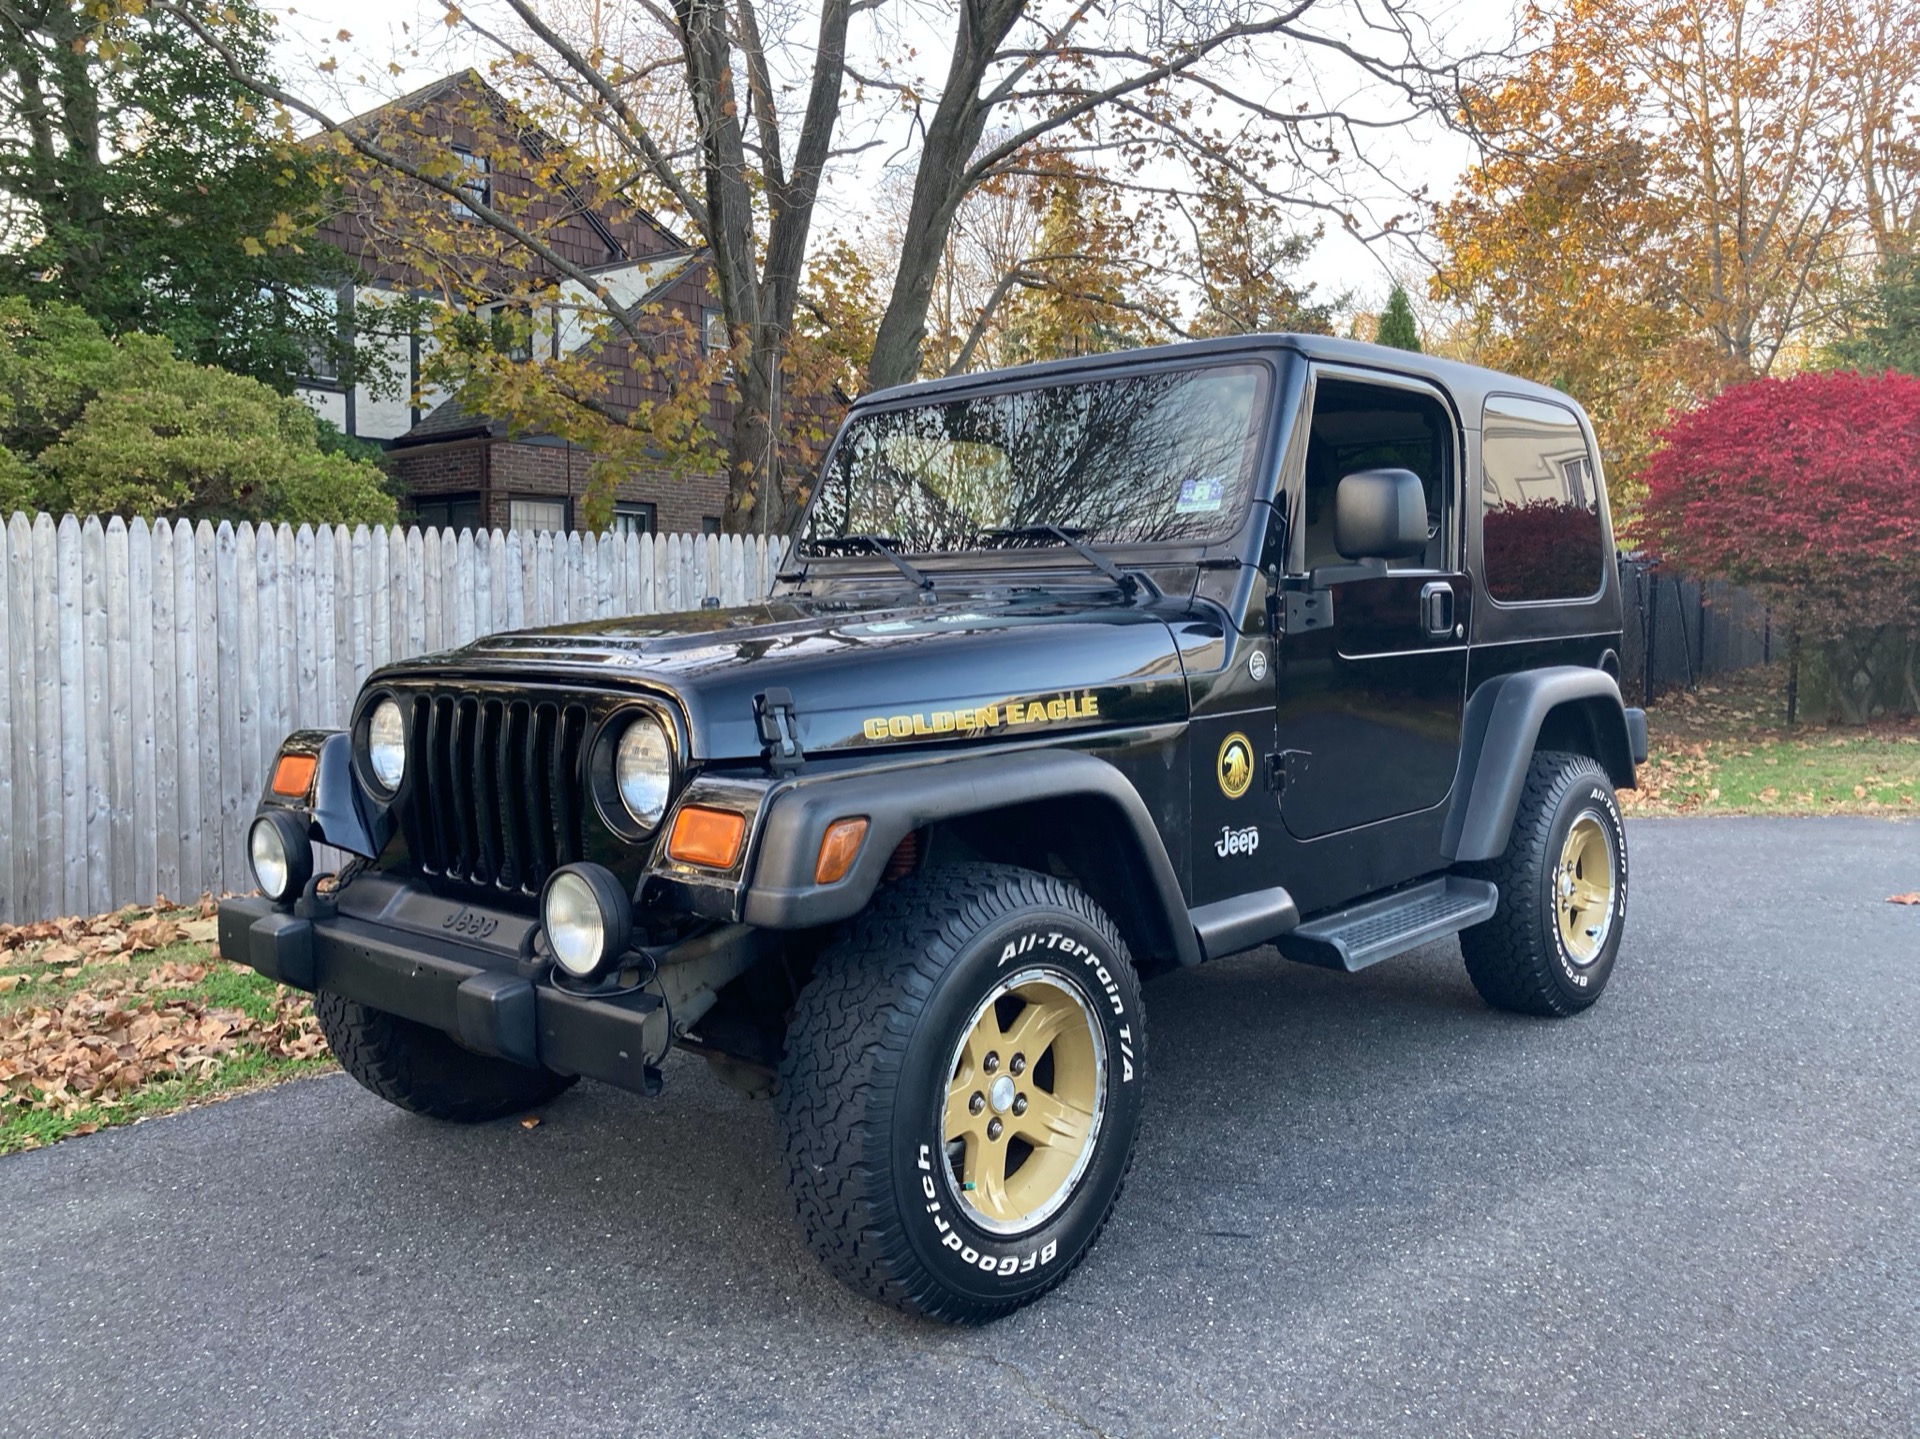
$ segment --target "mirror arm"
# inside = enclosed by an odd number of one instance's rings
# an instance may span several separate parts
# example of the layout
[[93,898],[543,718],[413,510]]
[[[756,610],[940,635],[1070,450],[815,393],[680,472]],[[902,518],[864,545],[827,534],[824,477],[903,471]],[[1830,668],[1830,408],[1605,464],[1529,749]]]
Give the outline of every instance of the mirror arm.
[[1304,587],[1311,591],[1325,591],[1334,586],[1351,582],[1384,577],[1389,573],[1388,562],[1381,558],[1366,558],[1341,564],[1320,566],[1311,570],[1305,578]]

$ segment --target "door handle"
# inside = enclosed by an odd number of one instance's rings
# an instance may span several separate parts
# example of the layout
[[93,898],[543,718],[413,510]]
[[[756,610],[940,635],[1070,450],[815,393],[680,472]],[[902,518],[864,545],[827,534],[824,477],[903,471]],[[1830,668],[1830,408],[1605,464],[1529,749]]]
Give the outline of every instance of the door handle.
[[1454,593],[1449,583],[1436,581],[1425,585],[1420,593],[1421,619],[1427,636],[1437,638],[1452,635],[1454,628]]

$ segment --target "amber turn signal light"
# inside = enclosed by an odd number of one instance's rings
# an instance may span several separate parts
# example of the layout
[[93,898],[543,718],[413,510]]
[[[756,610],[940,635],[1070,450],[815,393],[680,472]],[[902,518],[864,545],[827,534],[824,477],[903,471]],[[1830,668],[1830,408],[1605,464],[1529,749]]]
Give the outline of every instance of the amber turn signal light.
[[304,798],[308,795],[317,767],[316,756],[301,754],[282,754],[276,764],[271,787],[274,794],[285,797]]
[[676,861],[718,869],[730,869],[738,857],[746,826],[745,816],[736,812],[689,805],[681,809],[675,819],[668,843],[668,854]]
[[865,816],[838,820],[829,825],[822,839],[816,863],[815,880],[818,884],[833,884],[845,877],[857,856],[870,822]]

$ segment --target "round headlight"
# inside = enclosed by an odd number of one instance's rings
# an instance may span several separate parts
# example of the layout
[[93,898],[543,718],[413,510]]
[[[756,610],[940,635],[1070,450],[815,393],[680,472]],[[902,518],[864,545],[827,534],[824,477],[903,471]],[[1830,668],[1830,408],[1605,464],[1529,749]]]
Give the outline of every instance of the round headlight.
[[542,925],[555,962],[572,977],[586,979],[626,952],[631,938],[631,903],[616,876],[601,866],[581,863],[564,867],[550,876],[541,899]]
[[389,791],[397,790],[405,772],[406,758],[404,720],[400,707],[394,699],[382,699],[373,711],[368,724],[368,762],[377,781]]
[[312,866],[310,845],[298,821],[289,813],[276,811],[258,816],[250,828],[248,842],[249,859],[259,888],[271,901],[282,902],[292,897],[305,885]]
[[664,815],[670,795],[673,775],[673,760],[671,743],[662,725],[651,717],[641,717],[629,724],[619,742],[615,757],[615,780],[622,802],[635,821],[648,830],[657,826]]
[[597,968],[604,954],[605,942],[604,925],[591,889],[581,877],[571,872],[556,874],[549,886],[543,907],[543,921],[548,941],[557,963],[572,975],[586,977]]

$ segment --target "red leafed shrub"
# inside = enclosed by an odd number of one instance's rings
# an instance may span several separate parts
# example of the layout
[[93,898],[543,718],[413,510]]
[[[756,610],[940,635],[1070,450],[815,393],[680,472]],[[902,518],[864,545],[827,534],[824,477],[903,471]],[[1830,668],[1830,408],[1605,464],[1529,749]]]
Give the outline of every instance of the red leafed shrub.
[[[1644,528],[1656,555],[1693,574],[1727,579],[1762,591],[1800,636],[1827,649],[1837,687],[1859,689],[1856,656],[1867,654],[1890,632],[1920,633],[1920,379],[1894,373],[1820,372],[1737,385],[1666,427],[1648,467]],[[1850,719],[1866,716],[1844,693],[1835,695]],[[1916,704],[1910,672],[1907,702]]]

